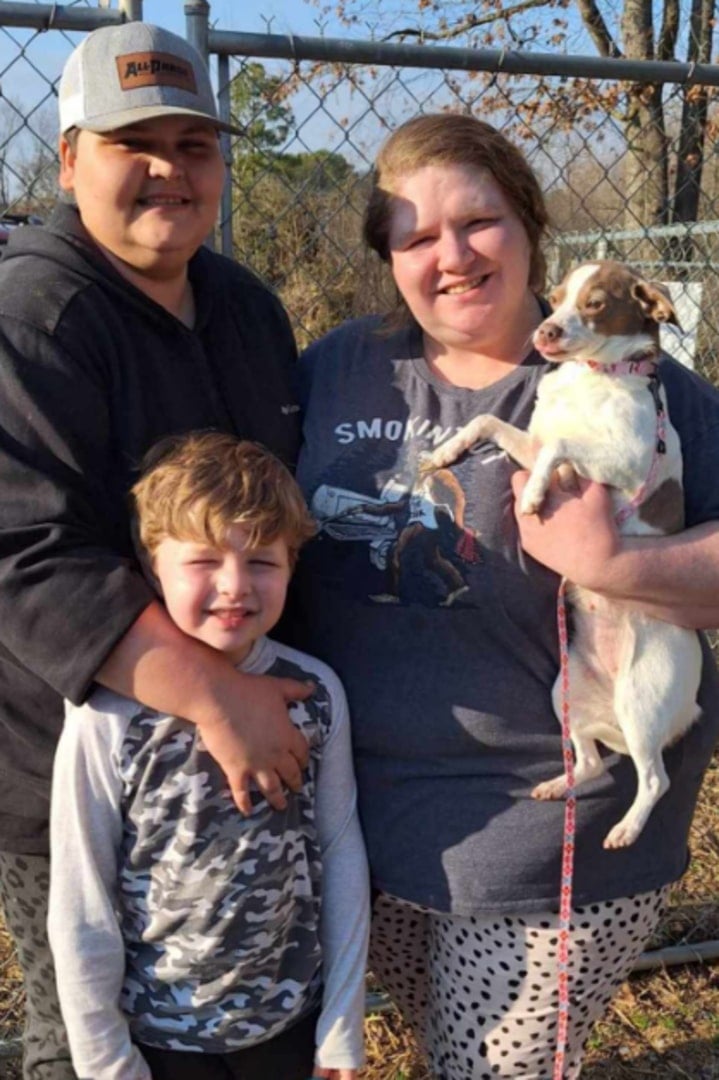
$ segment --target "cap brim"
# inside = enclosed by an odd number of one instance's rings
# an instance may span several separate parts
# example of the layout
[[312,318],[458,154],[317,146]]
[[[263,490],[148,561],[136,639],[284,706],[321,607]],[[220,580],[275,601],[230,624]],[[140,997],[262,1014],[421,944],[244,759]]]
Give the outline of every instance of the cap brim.
[[105,114],[95,122],[90,117],[72,126],[99,134],[104,134],[111,131],[138,123],[164,116],[191,116],[210,123],[220,131],[239,136],[245,135],[243,129],[223,122],[210,114],[191,109],[166,105],[140,107],[122,110],[111,114]]

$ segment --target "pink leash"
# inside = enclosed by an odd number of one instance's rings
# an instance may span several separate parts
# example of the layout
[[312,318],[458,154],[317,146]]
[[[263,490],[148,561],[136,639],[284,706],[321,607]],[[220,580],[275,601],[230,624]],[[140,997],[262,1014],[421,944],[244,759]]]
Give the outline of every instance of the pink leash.
[[559,998],[557,1042],[554,1061],[553,1080],[563,1080],[568,1036],[569,1014],[569,955],[576,827],[576,802],[574,772],[574,761],[569,722],[570,709],[569,698],[568,636],[565,597],[566,582],[563,578],[559,587],[557,611],[560,656],[562,749],[567,787],[564,817],[559,922],[558,957],[558,986]]
[[[569,1022],[569,961],[576,826],[576,805],[574,761],[570,730],[569,646],[565,597],[566,583],[563,578],[559,587],[557,603],[557,617],[560,659],[562,752],[567,786],[564,817],[558,943],[558,990],[559,996],[557,1040],[554,1061],[553,1080],[564,1080]],[[635,374],[649,377],[649,388],[654,400],[657,416],[657,426],[654,453],[647,477],[627,504],[620,509],[615,516],[616,525],[621,525],[636,512],[656,474],[660,456],[666,452],[666,416],[660,396],[655,361],[642,359],[609,365],[601,365],[593,361],[586,362],[590,368],[612,374]]]

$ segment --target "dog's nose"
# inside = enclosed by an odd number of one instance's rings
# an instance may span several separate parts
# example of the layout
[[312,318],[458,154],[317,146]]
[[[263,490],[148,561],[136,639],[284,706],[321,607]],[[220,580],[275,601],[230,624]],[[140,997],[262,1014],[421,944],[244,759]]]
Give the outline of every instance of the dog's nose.
[[562,327],[550,320],[546,320],[536,329],[536,338],[537,344],[542,345],[552,344],[557,342],[563,333]]

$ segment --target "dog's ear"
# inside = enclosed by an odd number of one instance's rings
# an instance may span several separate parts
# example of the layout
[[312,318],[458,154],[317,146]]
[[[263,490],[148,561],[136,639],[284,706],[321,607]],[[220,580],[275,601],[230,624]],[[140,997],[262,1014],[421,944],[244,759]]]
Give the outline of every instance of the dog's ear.
[[657,282],[640,279],[633,284],[632,295],[638,302],[647,317],[658,323],[669,323],[681,328],[676,312],[666,287]]

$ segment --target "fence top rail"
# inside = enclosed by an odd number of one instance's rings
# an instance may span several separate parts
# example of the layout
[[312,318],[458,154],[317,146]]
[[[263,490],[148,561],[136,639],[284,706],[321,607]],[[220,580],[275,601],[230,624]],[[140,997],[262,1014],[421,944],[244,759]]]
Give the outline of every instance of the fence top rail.
[[643,228],[610,230],[612,229],[601,229],[584,232],[573,232],[557,233],[551,237],[556,244],[595,243],[601,241],[635,241],[713,235],[719,233],[719,219],[700,222],[684,222],[676,225],[654,226]]
[[102,26],[113,25],[126,21],[126,16],[123,11],[104,8],[74,7],[58,4],[45,4],[0,2],[0,26],[10,26],[41,30],[57,29],[62,30],[91,31]]
[[719,86],[719,65],[663,61],[646,61],[585,56],[437,46],[408,45],[377,41],[248,33],[210,29],[208,36],[208,52],[220,55],[236,55],[280,59],[371,64],[371,65],[463,70],[513,74],[568,76],[652,83],[684,83]]

